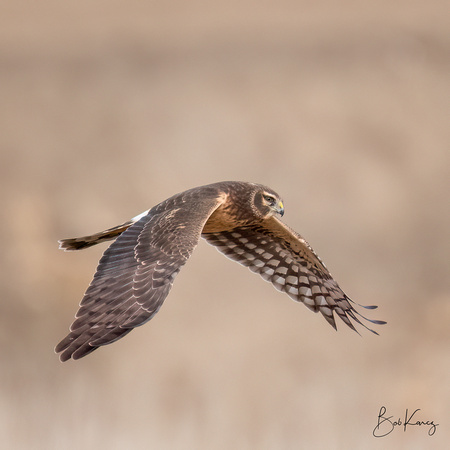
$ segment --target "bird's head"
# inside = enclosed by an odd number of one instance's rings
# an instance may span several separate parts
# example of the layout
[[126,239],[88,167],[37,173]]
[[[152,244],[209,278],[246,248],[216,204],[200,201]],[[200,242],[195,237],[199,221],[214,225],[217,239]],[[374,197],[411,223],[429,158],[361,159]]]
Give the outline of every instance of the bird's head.
[[261,218],[265,219],[269,217],[274,215],[278,215],[283,216],[284,212],[284,207],[283,202],[279,195],[271,189],[264,186],[260,186],[255,192],[253,201],[256,212]]

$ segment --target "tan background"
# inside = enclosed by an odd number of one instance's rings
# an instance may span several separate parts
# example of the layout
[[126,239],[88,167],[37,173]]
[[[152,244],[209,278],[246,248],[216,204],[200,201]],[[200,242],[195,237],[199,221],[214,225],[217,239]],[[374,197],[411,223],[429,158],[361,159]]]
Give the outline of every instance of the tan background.
[[[136,1],[6,1],[0,6],[1,292],[0,315],[0,436],[2,448],[15,449],[360,449],[439,449],[450,443],[449,275],[449,58],[448,3],[443,1],[280,1],[276,2]],[[338,334],[323,320],[202,242],[176,281],[168,300],[151,323],[80,361],[61,364],[52,348],[66,333],[105,245],[78,253],[58,252],[56,239],[90,233],[120,223],[177,192],[194,186],[227,179],[265,183],[283,195],[286,207],[285,221],[308,239],[348,294],[360,303],[381,306],[369,316],[387,320],[379,338],[363,330],[360,337],[338,322]],[[396,418],[421,407],[415,418],[441,423],[432,438],[424,428],[396,429],[384,439],[371,436],[381,405]]]

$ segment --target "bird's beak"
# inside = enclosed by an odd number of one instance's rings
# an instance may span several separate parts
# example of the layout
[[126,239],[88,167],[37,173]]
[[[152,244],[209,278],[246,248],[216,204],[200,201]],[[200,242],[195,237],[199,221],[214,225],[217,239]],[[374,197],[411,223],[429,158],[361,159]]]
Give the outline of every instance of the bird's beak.
[[283,201],[279,201],[279,202],[276,208],[275,209],[276,213],[280,215],[281,216],[285,215],[284,214],[284,206],[282,202]]

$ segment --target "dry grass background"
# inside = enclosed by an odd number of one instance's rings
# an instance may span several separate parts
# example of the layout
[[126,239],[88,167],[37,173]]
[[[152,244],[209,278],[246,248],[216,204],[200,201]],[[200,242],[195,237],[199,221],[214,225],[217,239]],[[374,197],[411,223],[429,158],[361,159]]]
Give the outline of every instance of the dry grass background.
[[[49,1],[6,1],[0,6],[1,290],[0,317],[0,437],[4,449],[303,449],[404,449],[445,448],[450,440],[449,277],[449,53],[448,4],[443,1],[380,0],[376,2],[326,1],[237,2]],[[230,179],[267,183],[285,197],[285,221],[309,240],[347,293],[360,303],[381,306],[371,316],[389,321],[378,338],[363,330],[360,337],[340,324],[338,334],[323,320],[202,242],[179,276],[165,305],[149,324],[80,361],[61,364],[52,349],[65,334],[104,247],[71,254],[58,251],[56,239],[91,233],[121,222],[177,192],[198,185]],[[419,418],[441,423],[432,438],[424,428],[397,429],[381,440],[371,436],[382,404],[396,417],[420,407]]]

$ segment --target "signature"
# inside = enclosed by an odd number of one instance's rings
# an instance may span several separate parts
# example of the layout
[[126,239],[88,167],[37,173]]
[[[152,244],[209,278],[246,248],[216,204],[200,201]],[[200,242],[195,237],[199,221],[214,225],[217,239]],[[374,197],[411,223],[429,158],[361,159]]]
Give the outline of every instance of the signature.
[[382,406],[380,409],[377,420],[377,424],[373,431],[373,437],[383,437],[389,434],[398,426],[403,426],[403,431],[406,432],[408,426],[428,426],[428,435],[431,436],[435,434],[438,424],[431,420],[420,420],[414,415],[422,410],[417,409],[409,415],[408,409],[406,409],[404,420],[400,418],[397,420],[392,420],[393,416],[386,416],[386,407]]

